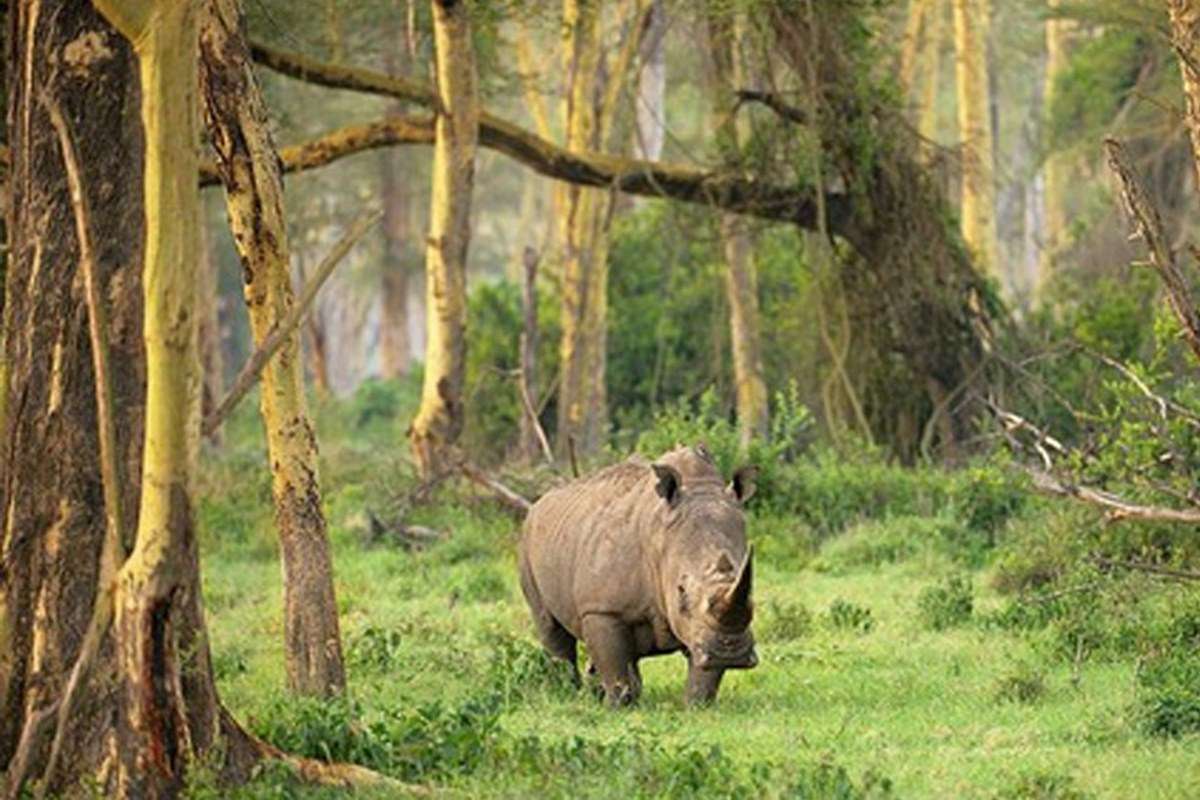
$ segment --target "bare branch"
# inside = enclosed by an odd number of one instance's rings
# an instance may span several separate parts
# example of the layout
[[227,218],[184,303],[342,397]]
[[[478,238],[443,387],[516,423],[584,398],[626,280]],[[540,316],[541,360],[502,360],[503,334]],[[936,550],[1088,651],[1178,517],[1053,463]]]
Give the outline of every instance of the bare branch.
[[1035,488],[1046,494],[1071,498],[1106,509],[1108,521],[1135,520],[1195,524],[1200,524],[1200,508],[1192,509],[1178,509],[1133,503],[1109,492],[1091,487],[1065,483],[1045,471],[1030,468],[1026,470],[1033,480]]
[[1183,334],[1196,358],[1200,361],[1200,317],[1186,281],[1182,275],[1165,233],[1160,215],[1133,168],[1122,144],[1114,138],[1106,138],[1104,144],[1109,166],[1121,181],[1124,204],[1134,226],[1134,238],[1141,238],[1146,244],[1152,263],[1167,291],[1169,304],[1183,328]]
[[287,315],[265,338],[240,371],[231,389],[219,406],[204,420],[202,434],[209,437],[223,422],[258,379],[262,371],[273,356],[304,319],[319,291],[336,267],[362,237],[382,216],[380,209],[364,213],[340,239],[326,256]]
[[754,90],[742,89],[735,92],[737,100],[736,108],[744,103],[755,102],[766,106],[783,119],[796,124],[808,124],[809,116],[806,111],[800,108],[786,103],[776,93]]
[[465,460],[460,466],[460,470],[467,478],[489,490],[503,503],[514,510],[523,514],[528,512],[532,506],[531,502],[516,492],[485,473],[481,469]]

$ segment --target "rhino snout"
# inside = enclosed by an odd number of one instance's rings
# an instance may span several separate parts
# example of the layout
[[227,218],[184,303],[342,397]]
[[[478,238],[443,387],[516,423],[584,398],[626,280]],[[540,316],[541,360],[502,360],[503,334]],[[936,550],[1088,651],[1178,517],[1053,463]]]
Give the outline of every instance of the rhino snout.
[[750,669],[756,667],[758,663],[758,659],[754,645],[750,644],[743,652],[736,654],[715,653],[706,648],[700,648],[697,661],[697,666],[702,669]]

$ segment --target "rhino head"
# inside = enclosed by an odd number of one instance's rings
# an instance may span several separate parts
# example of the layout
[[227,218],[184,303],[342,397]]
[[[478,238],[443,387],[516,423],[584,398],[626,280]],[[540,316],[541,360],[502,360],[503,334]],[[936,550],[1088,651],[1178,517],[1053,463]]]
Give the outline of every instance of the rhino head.
[[720,673],[726,669],[749,669],[758,664],[750,624],[753,616],[752,591],[753,574],[752,551],[746,542],[743,504],[754,492],[755,467],[740,468],[727,486],[702,447],[674,451],[652,466],[658,481],[656,490],[661,502],[665,503],[663,556],[660,566],[662,601],[671,630],[686,648],[692,668]]

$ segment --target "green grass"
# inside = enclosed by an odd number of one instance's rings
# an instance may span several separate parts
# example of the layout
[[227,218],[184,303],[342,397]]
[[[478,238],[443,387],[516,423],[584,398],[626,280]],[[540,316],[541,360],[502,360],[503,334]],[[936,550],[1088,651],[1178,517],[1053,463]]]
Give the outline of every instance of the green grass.
[[[715,707],[697,710],[683,707],[684,662],[679,655],[643,661],[645,693],[637,709],[609,712],[587,690],[575,691],[540,657],[514,573],[517,521],[464,488],[446,490],[409,520],[450,532],[447,539],[419,553],[365,540],[365,511],[386,506],[398,437],[344,450],[325,444],[324,477],[350,686],[347,704],[307,706],[284,696],[280,573],[270,535],[270,508],[261,481],[235,479],[253,469],[259,444],[251,437],[208,463],[200,502],[206,603],[221,695],[234,714],[252,729],[294,748],[359,760],[403,778],[469,797],[738,796],[956,798],[1144,798],[1200,796],[1200,736],[1185,731],[1174,739],[1149,735],[1138,717],[1138,660],[1130,654],[1072,662],[1037,644],[1040,637],[986,623],[1005,603],[986,570],[967,566],[945,547],[945,516],[923,522],[909,513],[860,526],[847,539],[827,538],[814,554],[813,536],[795,536],[797,553],[787,552],[789,518],[752,519],[749,533],[773,532],[756,565],[760,665],[756,670],[728,674]],[[921,600],[959,574],[973,581],[973,611],[950,626],[929,625]],[[253,796],[330,796],[289,786],[270,771],[245,792]],[[838,624],[837,604],[869,611],[870,625]],[[1016,518],[1005,535],[1027,523]]]

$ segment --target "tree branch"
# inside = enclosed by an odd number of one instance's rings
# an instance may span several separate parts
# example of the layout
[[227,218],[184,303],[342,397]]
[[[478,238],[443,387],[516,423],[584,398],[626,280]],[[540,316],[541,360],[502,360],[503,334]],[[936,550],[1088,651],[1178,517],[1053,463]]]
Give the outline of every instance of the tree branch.
[[202,432],[205,437],[210,436],[224,421],[258,379],[262,371],[273,356],[304,319],[320,289],[330,276],[335,268],[367,231],[383,216],[381,210],[375,210],[362,215],[343,236],[326,256],[287,315],[264,339],[242,368],[229,392],[217,408],[204,420]]
[[[684,165],[640,160],[592,152],[571,152],[491,113],[480,111],[479,145],[502,153],[548,177],[575,184],[611,188],[630,194],[675,199],[815,229],[817,225],[816,191],[809,187],[793,187],[763,182],[724,171],[703,170]],[[387,96],[436,109],[435,94],[418,82],[359,68],[327,64],[296,54],[283,52],[256,42],[251,43],[252,56],[260,64],[289,77],[323,86]],[[291,171],[323,165],[356,151],[394,144],[427,144],[432,142],[432,118],[402,116],[363,126],[349,126],[300,146],[312,159],[287,163],[289,148],[284,149],[285,169]],[[850,218],[851,205],[845,194],[831,193],[824,197],[832,233],[842,233]]]
[[796,124],[808,124],[809,116],[803,109],[787,104],[776,93],[744,89],[734,92],[737,99],[734,111],[743,104],[750,102],[756,102],[766,106],[783,119]]
[[1196,358],[1200,361],[1200,317],[1186,281],[1182,275],[1164,230],[1160,215],[1133,168],[1122,144],[1114,138],[1106,138],[1104,144],[1109,166],[1121,181],[1124,204],[1134,225],[1134,232],[1131,238],[1141,238],[1146,244],[1152,263],[1167,291],[1169,304],[1183,328],[1183,334]]
[[1091,487],[1064,483],[1046,471],[1028,468],[1027,473],[1031,476],[1035,488],[1046,494],[1071,498],[1107,509],[1106,517],[1111,521],[1119,521],[1127,519],[1195,524],[1200,524],[1200,509],[1177,509],[1159,506],[1142,505],[1130,502],[1108,492]]

